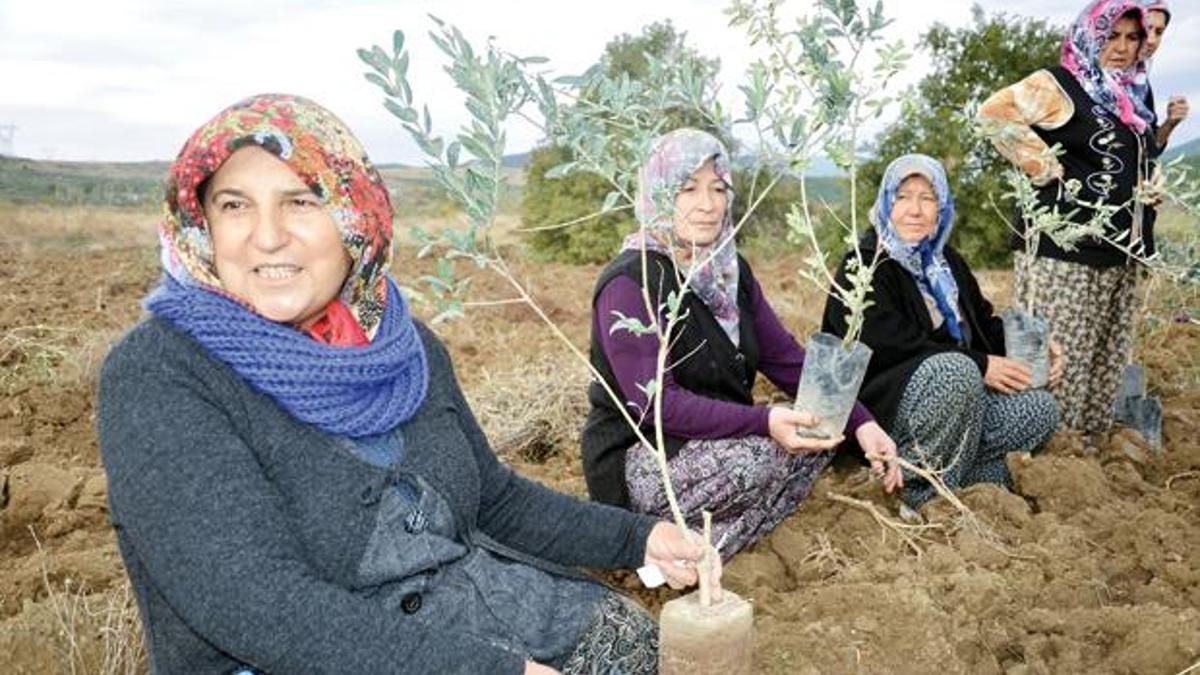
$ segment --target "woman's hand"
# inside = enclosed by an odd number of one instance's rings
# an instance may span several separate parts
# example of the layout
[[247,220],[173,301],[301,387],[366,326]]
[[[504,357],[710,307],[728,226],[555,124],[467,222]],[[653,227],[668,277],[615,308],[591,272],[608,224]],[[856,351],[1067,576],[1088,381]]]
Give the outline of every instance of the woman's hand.
[[800,436],[800,428],[812,428],[818,425],[820,421],[818,417],[808,412],[798,411],[788,407],[776,406],[770,409],[768,425],[771,438],[788,452],[797,453],[823,451],[830,450],[844,439],[841,435],[829,439]]
[[1165,124],[1174,127],[1186,119],[1190,110],[1188,102],[1185,97],[1178,95],[1174,95],[1170,97],[1167,109],[1167,118]]
[[1049,382],[1051,386],[1056,385],[1061,379],[1065,369],[1065,356],[1061,346],[1056,340],[1051,340],[1049,346],[1049,359],[1050,363]]
[[526,660],[524,673],[527,675],[561,675],[559,671],[553,668],[530,660]]
[[1029,367],[1014,360],[999,356],[989,355],[986,373],[984,375],[984,381],[988,386],[1001,392],[1009,394],[1020,392],[1028,388],[1032,381],[1032,373]]
[[883,479],[885,493],[890,493],[898,487],[903,487],[903,479],[897,457],[897,446],[887,433],[875,422],[871,421],[859,426],[855,433],[856,440],[870,463],[872,476]]
[[[646,544],[644,565],[653,565],[660,570],[671,588],[679,589],[698,583],[697,563],[704,557],[705,548],[694,533],[690,538],[672,523],[664,521],[656,524],[651,531]],[[718,588],[722,569],[719,555],[716,550],[710,548],[710,559],[713,564],[709,577],[714,588]]]

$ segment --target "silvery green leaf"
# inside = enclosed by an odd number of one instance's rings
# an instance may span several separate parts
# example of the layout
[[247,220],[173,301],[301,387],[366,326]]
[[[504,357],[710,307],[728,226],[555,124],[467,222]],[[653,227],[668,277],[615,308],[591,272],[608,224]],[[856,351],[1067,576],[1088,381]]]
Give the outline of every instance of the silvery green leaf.
[[432,31],[428,35],[439,49],[453,60],[457,60],[458,55],[445,40]]
[[399,30],[395,30],[393,33],[393,54],[400,54],[403,50],[405,38],[403,31]]
[[671,291],[668,295],[666,304],[668,312],[668,316],[673,317],[677,317],[682,302],[683,296],[677,291]]
[[565,162],[567,163],[560,164],[548,170],[544,175],[546,179],[556,179],[567,175],[576,169],[577,163],[575,162]]
[[482,142],[473,136],[466,134],[459,134],[458,140],[466,150],[478,159],[483,161],[490,165],[494,165],[497,159],[489,148]]
[[384,99],[384,107],[395,116],[404,122],[415,123],[417,119],[417,114],[413,109],[401,106],[391,99]]
[[386,74],[387,70],[386,66],[387,62],[386,56],[382,62],[377,59],[374,51],[361,48],[355,52],[363,62],[370,66],[376,71],[382,74]]
[[656,331],[653,327],[649,327],[642,323],[641,320],[635,317],[629,317],[618,311],[614,310],[612,314],[617,317],[617,321],[614,321],[609,330],[610,335],[614,334],[621,330],[627,331],[634,335],[641,335],[652,334]]
[[652,379],[643,384],[636,384],[637,388],[641,391],[648,401],[653,400],[659,389],[659,383],[657,379]]
[[380,46],[376,45],[371,48],[371,53],[374,63],[378,64],[378,68],[381,72],[386,73],[387,67],[390,63],[391,59],[383,49]]
[[393,96],[397,93],[392,85],[383,77],[376,73],[370,72],[364,74],[365,79],[369,82],[383,89],[389,96]]
[[605,212],[612,210],[616,205],[623,195],[618,191],[614,190],[607,193],[600,211]]

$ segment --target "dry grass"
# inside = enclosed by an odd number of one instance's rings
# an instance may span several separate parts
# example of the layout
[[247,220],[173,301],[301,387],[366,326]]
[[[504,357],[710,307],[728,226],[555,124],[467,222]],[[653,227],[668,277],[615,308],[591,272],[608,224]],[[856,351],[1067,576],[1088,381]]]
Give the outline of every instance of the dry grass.
[[567,352],[543,355],[526,365],[495,373],[484,371],[481,380],[471,388],[471,407],[497,453],[535,463],[540,463],[564,450],[578,448],[581,424],[588,411],[586,392],[588,377],[583,367]]
[[105,356],[122,331],[85,331],[68,327],[44,325],[15,326],[0,336],[0,391],[11,393],[32,385],[47,384],[88,389],[94,385]]
[[69,577],[57,584],[52,581],[54,561],[33,533],[37,546],[37,554],[42,572],[42,583],[46,598],[42,606],[42,616],[24,614],[23,618],[30,633],[42,632],[34,624],[38,618],[49,621],[51,628],[49,639],[58,656],[59,671],[73,675],[83,673],[99,675],[138,675],[147,671],[146,655],[138,612],[132,591],[127,581],[103,593],[92,593],[84,585],[76,583]]
[[21,387],[23,383],[39,383],[50,382],[55,379],[59,366],[68,358],[71,343],[75,340],[76,331],[69,328],[41,325],[16,326],[0,336],[0,390],[11,391]]
[[68,206],[29,204],[23,205],[0,203],[0,247],[27,254],[48,250],[75,249],[93,250],[134,246],[153,246],[156,241],[156,225],[160,217],[157,209],[107,206]]

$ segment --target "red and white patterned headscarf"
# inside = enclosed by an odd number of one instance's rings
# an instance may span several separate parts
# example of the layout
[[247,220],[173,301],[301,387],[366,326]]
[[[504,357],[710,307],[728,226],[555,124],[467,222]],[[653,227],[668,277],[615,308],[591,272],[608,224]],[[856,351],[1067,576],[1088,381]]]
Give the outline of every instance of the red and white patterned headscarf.
[[182,149],[167,175],[165,214],[159,228],[163,267],[172,278],[184,285],[198,285],[239,300],[223,288],[215,272],[212,241],[201,203],[200,188],[237,149],[252,145],[262,147],[288,165],[321,200],[340,231],[342,241],[353,262],[341,292],[326,310],[324,318],[354,322],[368,340],[374,336],[387,301],[386,274],[391,257],[392,209],[385,183],[348,127],[328,110],[309,100],[292,95],[266,94],[245,99],[222,111],[192,134]]

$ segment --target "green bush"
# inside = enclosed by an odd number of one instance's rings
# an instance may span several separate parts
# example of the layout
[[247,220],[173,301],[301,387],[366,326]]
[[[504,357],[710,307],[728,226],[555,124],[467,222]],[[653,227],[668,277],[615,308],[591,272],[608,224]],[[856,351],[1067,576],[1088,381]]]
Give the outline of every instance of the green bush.
[[631,209],[615,211],[581,222],[563,224],[597,213],[610,187],[604,179],[591,174],[577,174],[562,178],[546,178],[546,171],[572,159],[568,149],[548,145],[532,151],[527,170],[527,181],[521,204],[523,227],[534,230],[528,233],[526,240],[539,258],[572,263],[602,262],[610,258],[617,251],[624,236],[636,227]]

